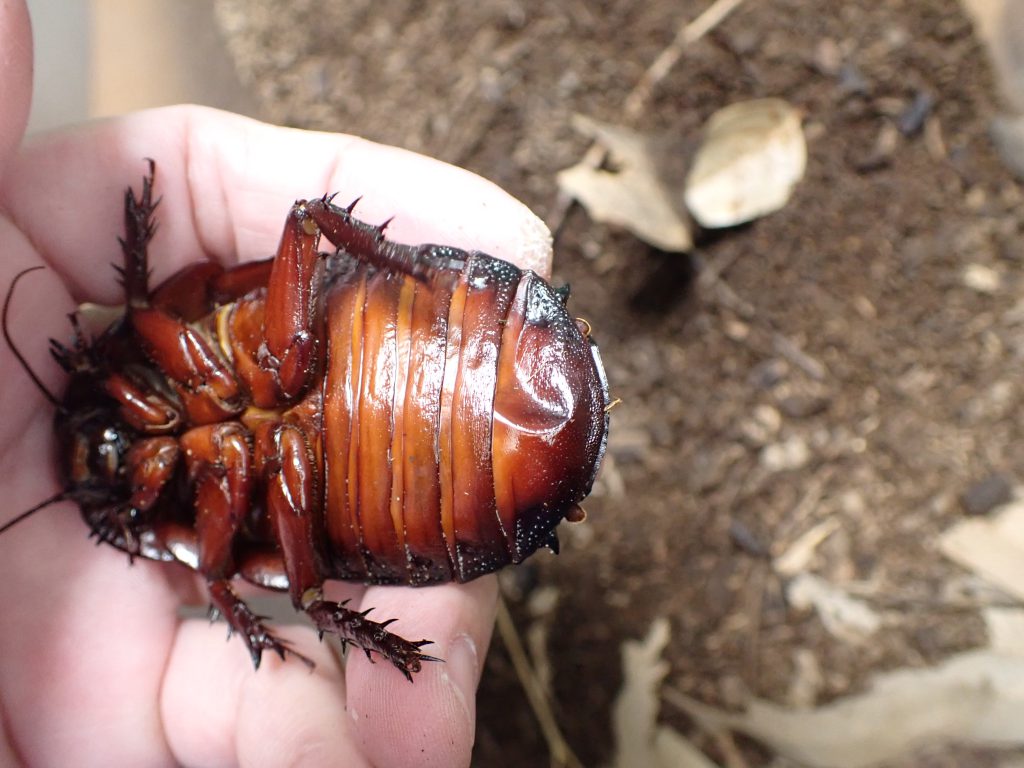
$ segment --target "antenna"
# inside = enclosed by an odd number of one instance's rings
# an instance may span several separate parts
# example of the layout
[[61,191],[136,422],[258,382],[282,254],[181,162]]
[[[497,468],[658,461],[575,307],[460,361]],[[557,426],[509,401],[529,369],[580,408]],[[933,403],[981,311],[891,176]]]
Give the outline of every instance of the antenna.
[[[9,288],[4,301],[2,313],[2,330],[3,336],[8,346],[27,374],[39,390],[51,404],[60,409],[61,405],[58,399],[52,394],[33,370],[15,345],[8,328],[8,317],[10,304],[15,288],[22,277],[31,272],[45,268],[41,265],[24,269],[15,276]],[[0,527],[0,532],[4,531]]]
[[63,490],[58,493],[34,506],[20,514],[10,521],[0,526],[0,536],[8,530],[20,522],[26,519],[36,512],[52,504],[72,498],[68,491]]

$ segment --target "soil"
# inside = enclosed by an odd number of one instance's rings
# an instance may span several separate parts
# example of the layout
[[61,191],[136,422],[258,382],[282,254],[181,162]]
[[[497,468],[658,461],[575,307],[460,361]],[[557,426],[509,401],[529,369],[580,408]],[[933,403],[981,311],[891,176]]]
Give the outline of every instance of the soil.
[[[621,685],[620,645],[664,615],[672,626],[667,684],[709,703],[738,708],[748,694],[788,703],[798,657],[813,658],[822,674],[817,703],[861,689],[874,671],[932,663],[985,640],[981,621],[963,597],[972,580],[937,551],[937,535],[966,514],[960,496],[985,479],[1014,484],[1024,479],[1024,329],[1021,188],[1000,165],[986,135],[996,92],[983,51],[955,0],[900,0],[865,4],[833,0],[777,0],[745,4],[688,52],[658,85],[633,129],[676,139],[684,161],[709,114],[728,103],[759,96],[783,97],[806,112],[809,166],[788,207],[748,226],[701,236],[693,255],[664,254],[591,220],[576,206],[556,234],[555,279],[571,283],[573,312],[592,321],[617,398],[607,460],[581,526],[563,526],[561,556],[540,555],[502,579],[520,634],[545,650],[534,660],[548,670],[556,718],[583,765],[608,764],[612,754],[610,706]],[[570,127],[573,113],[623,124],[623,100],[681,25],[707,7],[703,0],[411,2],[407,0],[354,0],[344,3],[218,0],[218,15],[238,70],[273,122],[354,133],[437,156],[490,178],[549,218],[558,210],[555,173],[579,161],[589,143]],[[807,569],[862,596],[885,616],[885,626],[868,644],[850,644],[829,634],[815,614],[789,607],[769,561],[814,525],[832,519],[838,527],[817,549]],[[475,764],[490,767],[548,764],[548,750],[502,641],[496,638],[482,683]],[[660,715],[720,761],[719,746],[666,704]],[[750,766],[772,759],[756,745],[739,745]],[[909,119],[915,99],[932,99],[922,126]],[[905,765],[951,765],[933,753]],[[980,268],[991,285],[964,277]]]

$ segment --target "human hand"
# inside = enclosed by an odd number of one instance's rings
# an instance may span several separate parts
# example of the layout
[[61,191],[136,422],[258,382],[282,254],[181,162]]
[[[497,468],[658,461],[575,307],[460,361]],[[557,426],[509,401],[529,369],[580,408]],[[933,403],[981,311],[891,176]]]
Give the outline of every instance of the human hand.
[[[370,665],[362,653],[351,653],[343,663],[305,627],[279,628],[280,634],[317,663],[315,671],[267,653],[256,673],[240,639],[224,642],[225,626],[177,618],[180,604],[200,600],[196,579],[182,568],[137,560],[130,568],[125,555],[109,547],[93,547],[72,503],[50,507],[0,537],[0,764],[75,765],[468,765],[474,731],[476,686],[491,633],[496,599],[495,579],[422,589],[341,585],[329,596],[376,608],[378,617],[399,617],[393,629],[404,637],[433,639],[425,651],[446,661],[425,666],[411,685],[388,664]],[[208,109],[184,107],[144,112],[40,137],[20,147],[29,91],[31,48],[24,10],[18,3],[0,4],[0,47],[8,57],[0,71],[0,289],[24,268],[41,264],[48,268],[21,281],[12,306],[10,333],[49,389],[59,393],[62,375],[46,354],[47,338],[69,339],[66,316],[80,300],[118,303],[120,293],[111,264],[119,259],[123,187],[138,184],[148,156],[158,161],[159,231],[149,251],[154,285],[194,259],[212,258],[227,264],[272,255],[292,200],[336,190],[343,201],[362,195],[360,218],[375,223],[395,214],[388,236],[401,242],[441,242],[481,250],[546,274],[551,250],[545,228],[522,206],[480,178],[432,160],[350,137],[279,129]],[[50,407],[4,345],[0,355],[0,469],[5,498],[0,524],[59,489]]]

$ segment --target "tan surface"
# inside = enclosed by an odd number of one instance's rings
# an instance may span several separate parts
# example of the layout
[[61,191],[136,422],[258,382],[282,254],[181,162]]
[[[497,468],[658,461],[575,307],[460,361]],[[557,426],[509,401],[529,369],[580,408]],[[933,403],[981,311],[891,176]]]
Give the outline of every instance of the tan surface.
[[1024,15],[1021,11],[1020,0],[960,0],[972,20],[978,35],[987,45],[990,57],[999,80],[1003,97],[1011,111],[1024,112]]
[[94,116],[108,115],[149,107],[184,102],[200,103],[249,114],[255,111],[254,103],[241,86],[224,48],[215,23],[212,3],[194,0],[92,0],[92,40],[90,66],[92,73],[89,97],[89,113]]
[[55,0],[28,0],[35,40],[35,82],[30,131],[38,131],[80,122],[90,117],[105,116],[150,107],[185,102],[200,103],[255,116],[255,102],[242,87],[214,22],[213,4],[204,0],[89,0],[69,4]]

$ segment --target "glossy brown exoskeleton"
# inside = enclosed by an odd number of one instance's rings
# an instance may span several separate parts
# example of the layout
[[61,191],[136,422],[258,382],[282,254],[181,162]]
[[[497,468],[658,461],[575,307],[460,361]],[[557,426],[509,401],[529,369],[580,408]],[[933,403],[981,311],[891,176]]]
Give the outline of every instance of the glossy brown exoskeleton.
[[[535,274],[484,254],[444,246],[395,244],[327,197],[294,203],[274,258],[227,269],[209,261],[190,265],[152,291],[148,285],[147,246],[154,233],[153,166],[139,196],[126,192],[124,254],[125,314],[98,337],[89,339],[78,329],[72,347],[54,343],[54,354],[71,379],[55,417],[66,485],[60,498],[76,500],[93,535],[133,556],[185,564],[205,577],[213,607],[245,639],[257,667],[263,650],[288,651],[234,592],[229,582],[236,576],[269,589],[284,590],[319,629],[389,660],[409,678],[428,657],[420,651],[428,641],[409,642],[361,614],[322,597],[325,579],[415,585],[469,580],[525,558],[540,546],[557,547],[555,528],[563,517],[578,518],[597,471],[607,436],[607,382],[588,326],[567,315],[564,296]],[[317,251],[321,233],[339,250],[326,254]]]

